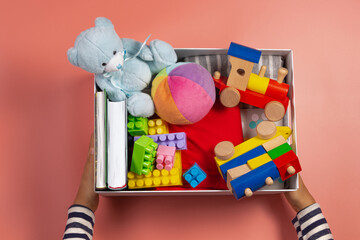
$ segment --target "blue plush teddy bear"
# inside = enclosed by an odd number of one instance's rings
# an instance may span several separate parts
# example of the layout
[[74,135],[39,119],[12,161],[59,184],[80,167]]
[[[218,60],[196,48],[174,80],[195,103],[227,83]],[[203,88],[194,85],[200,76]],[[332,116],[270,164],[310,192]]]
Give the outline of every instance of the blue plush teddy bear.
[[147,94],[140,92],[150,84],[152,75],[166,67],[177,62],[177,56],[173,48],[167,43],[160,40],[152,40],[148,46],[132,39],[120,38],[115,31],[113,25],[110,20],[100,17],[95,20],[95,26],[82,32],[76,39],[74,47],[69,49],[67,53],[69,61],[74,65],[95,74],[95,81],[98,87],[103,90],[105,89],[111,101],[122,101],[127,99],[127,105],[128,111],[132,116],[151,117],[154,113],[154,105],[151,97]]

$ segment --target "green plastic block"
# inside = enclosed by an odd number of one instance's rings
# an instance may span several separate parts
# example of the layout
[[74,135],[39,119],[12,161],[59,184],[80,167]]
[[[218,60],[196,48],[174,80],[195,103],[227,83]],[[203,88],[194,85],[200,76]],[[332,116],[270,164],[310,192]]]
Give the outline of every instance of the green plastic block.
[[154,168],[155,164],[156,152],[158,145],[159,144],[155,143],[153,139],[146,136],[141,136],[134,144],[134,146],[130,171],[131,171],[139,175],[145,175],[150,173]]
[[268,152],[269,155],[273,160],[286,153],[290,151],[291,150],[292,150],[291,146],[287,143],[285,143],[273,149]]
[[140,117],[136,117],[129,115],[128,118],[128,123],[127,125],[128,131],[131,136],[135,136],[148,135],[148,119],[146,118]]

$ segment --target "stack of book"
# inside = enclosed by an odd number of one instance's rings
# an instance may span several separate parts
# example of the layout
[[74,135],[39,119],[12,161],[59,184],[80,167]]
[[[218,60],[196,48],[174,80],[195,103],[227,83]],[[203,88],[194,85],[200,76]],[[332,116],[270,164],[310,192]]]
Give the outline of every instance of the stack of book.
[[96,190],[105,190],[103,189],[119,190],[126,187],[127,177],[127,116],[126,101],[118,102],[112,102],[107,99],[106,94],[106,90],[102,92],[96,92],[95,101],[95,140],[96,138],[95,147],[95,184]]

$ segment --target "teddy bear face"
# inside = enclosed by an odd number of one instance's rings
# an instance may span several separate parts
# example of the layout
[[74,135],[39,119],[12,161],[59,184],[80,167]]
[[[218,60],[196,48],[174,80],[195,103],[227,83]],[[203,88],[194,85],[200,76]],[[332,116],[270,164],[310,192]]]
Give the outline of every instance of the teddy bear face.
[[89,72],[94,73],[113,72],[121,69],[124,62],[124,51],[122,41],[116,33],[113,25],[110,20],[103,18],[97,18],[95,21],[95,27],[85,30],[77,37],[73,48],[69,49],[67,53],[69,61],[74,65],[79,67]]

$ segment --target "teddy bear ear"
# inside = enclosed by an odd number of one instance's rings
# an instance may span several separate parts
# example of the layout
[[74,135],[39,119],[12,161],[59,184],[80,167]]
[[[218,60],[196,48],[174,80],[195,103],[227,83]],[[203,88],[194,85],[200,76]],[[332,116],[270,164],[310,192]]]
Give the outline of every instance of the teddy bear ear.
[[108,19],[104,17],[98,17],[97,19],[96,17],[95,23],[95,27],[101,27],[114,28],[114,27],[111,21]]
[[68,59],[72,65],[73,64],[74,66],[78,66],[77,55],[78,51],[77,53],[77,49],[73,48],[69,48],[71,49],[68,49],[67,53]]

